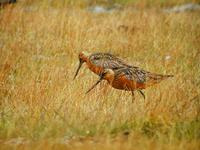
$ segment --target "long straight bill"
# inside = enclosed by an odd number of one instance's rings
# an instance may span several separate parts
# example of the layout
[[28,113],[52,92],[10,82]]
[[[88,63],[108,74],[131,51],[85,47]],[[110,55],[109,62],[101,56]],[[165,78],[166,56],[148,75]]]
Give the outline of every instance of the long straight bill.
[[73,81],[75,79],[78,74],[79,71],[83,63],[83,62],[80,61],[79,65],[74,76]]
[[88,93],[96,86],[102,81],[102,78],[100,78],[90,89],[85,93],[87,94]]

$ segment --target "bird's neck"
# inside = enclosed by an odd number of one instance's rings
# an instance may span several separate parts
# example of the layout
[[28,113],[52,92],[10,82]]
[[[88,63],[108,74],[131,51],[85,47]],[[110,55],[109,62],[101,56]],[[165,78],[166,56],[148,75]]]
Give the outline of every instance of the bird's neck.
[[110,85],[112,85],[114,80],[114,76],[112,75],[108,76],[107,77],[106,75],[105,80],[107,80]]

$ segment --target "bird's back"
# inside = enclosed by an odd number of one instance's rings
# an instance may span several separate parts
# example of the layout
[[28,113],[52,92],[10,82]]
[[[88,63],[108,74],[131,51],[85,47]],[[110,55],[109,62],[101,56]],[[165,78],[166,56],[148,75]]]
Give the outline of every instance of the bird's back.
[[115,82],[117,82],[122,79],[124,80],[124,85],[125,83],[128,87],[126,88],[132,89],[136,88],[143,89],[150,86],[160,82],[165,79],[170,78],[168,77],[173,77],[173,75],[164,75],[152,73],[144,70],[138,67],[132,66],[130,67],[123,67],[116,70],[115,71]]
[[97,67],[101,67],[105,69],[117,69],[123,67],[127,67],[131,66],[126,63],[126,62],[119,58],[111,54],[107,53],[94,53],[96,54],[92,54],[89,58],[90,62]]

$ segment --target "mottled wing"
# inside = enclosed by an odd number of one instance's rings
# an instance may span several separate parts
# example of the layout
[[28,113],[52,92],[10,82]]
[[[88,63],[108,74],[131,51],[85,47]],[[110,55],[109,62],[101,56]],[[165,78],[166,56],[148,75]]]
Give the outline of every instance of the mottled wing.
[[117,71],[123,73],[125,77],[129,80],[133,80],[137,82],[138,83],[145,83],[146,86],[149,86],[160,82],[161,81],[170,77],[172,77],[172,75],[164,75],[152,73],[149,72],[144,70],[137,67],[132,66],[132,67],[120,69]]
[[145,70],[140,69],[137,67],[131,66],[133,67],[125,67],[115,70],[115,73],[116,77],[119,76],[125,76],[128,80],[132,80],[137,82],[138,83],[145,83],[146,81],[146,79],[148,72],[144,71]]
[[127,66],[130,66],[128,65],[124,62],[124,61],[119,58],[112,55],[108,53],[96,53],[92,55],[91,54],[90,58],[89,58],[92,63],[97,66],[102,67],[106,69],[107,68],[111,69],[115,69]]

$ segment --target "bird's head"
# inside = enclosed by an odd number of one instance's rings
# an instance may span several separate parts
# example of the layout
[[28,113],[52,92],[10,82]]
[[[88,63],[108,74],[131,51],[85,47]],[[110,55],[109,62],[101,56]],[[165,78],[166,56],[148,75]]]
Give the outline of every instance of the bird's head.
[[88,52],[82,51],[81,53],[80,51],[78,58],[79,56],[79,61],[82,62],[86,62],[88,58],[90,55]]
[[114,78],[114,74],[115,74],[113,70],[111,69],[104,69],[104,70],[100,75],[100,79],[104,79],[108,81],[112,81]]
[[78,56],[79,60],[79,65],[74,76],[74,80],[78,74],[79,71],[83,63],[86,62],[90,54],[86,52],[82,51],[84,52],[80,52]]

